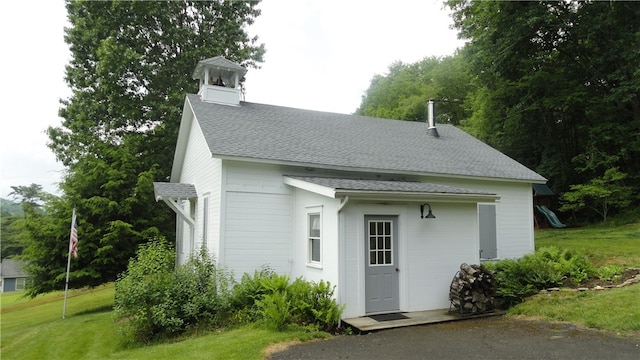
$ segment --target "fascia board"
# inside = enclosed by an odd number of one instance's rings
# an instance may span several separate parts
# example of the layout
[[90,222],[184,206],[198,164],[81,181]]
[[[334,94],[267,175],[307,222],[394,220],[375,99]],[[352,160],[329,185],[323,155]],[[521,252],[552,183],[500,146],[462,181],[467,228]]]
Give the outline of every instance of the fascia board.
[[195,116],[187,96],[184,104],[176,146],[172,167],[170,182],[180,182],[180,178],[185,158],[186,148],[188,144],[190,129],[193,123]]
[[288,185],[304,190],[324,196],[331,198],[335,198],[336,193],[335,189],[328,187],[320,185],[307,182],[302,180],[296,179],[291,178],[287,176],[283,176],[283,180],[284,184]]
[[490,202],[494,202],[499,201],[501,197],[496,194],[466,194],[444,193],[414,192],[400,192],[378,191],[373,191],[337,190],[334,196],[340,198],[348,196],[351,200],[384,201],[409,201],[422,202],[426,200],[437,202],[459,202],[463,203]]

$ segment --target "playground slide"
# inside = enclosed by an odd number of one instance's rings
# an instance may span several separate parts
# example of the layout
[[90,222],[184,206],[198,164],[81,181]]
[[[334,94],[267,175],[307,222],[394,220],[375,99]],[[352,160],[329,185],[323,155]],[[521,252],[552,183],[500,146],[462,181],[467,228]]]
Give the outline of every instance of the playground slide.
[[553,212],[545,206],[544,205],[540,206],[536,205],[536,209],[545,216],[553,228],[564,228],[568,226],[564,224],[563,224]]

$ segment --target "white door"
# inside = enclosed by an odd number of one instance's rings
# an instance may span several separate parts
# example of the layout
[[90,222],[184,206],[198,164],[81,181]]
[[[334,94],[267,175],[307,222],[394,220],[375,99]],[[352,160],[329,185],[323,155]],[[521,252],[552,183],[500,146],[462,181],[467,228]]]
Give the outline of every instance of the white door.
[[378,313],[391,312],[399,310],[399,273],[397,247],[397,228],[398,216],[365,216],[365,247],[365,271],[366,313]]

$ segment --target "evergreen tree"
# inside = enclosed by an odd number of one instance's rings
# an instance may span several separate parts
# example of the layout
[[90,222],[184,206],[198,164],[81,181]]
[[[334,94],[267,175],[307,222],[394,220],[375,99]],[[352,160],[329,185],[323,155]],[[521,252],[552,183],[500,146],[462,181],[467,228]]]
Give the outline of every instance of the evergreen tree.
[[32,295],[63,287],[72,208],[76,208],[78,216],[79,258],[73,262],[70,280],[71,287],[91,286],[114,280],[125,268],[139,244],[157,237],[173,238],[175,216],[169,209],[156,203],[153,194],[152,181],[166,181],[169,177],[185,94],[197,92],[197,83],[190,78],[198,60],[219,55],[248,67],[256,67],[262,60],[264,46],[257,43],[257,37],[250,39],[244,29],[261,13],[256,7],[258,1],[217,1],[152,1],[120,2],[68,1],[66,5],[71,26],[65,30],[65,40],[71,49],[71,59],[66,68],[66,80],[72,90],[72,96],[62,101],[60,115],[63,119],[61,126],[48,128],[49,146],[67,169],[60,187],[63,192],[61,199],[50,204],[46,221],[31,229],[31,242],[23,257],[29,261],[29,270],[36,280],[29,290]]

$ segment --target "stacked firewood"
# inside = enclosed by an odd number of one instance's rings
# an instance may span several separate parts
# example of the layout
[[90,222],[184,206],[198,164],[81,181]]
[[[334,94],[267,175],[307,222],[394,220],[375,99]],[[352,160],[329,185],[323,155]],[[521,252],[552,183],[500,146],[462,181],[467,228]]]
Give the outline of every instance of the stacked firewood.
[[451,283],[449,297],[452,306],[463,315],[478,314],[494,310],[496,302],[494,298],[496,290],[496,280],[494,279],[493,272],[485,268],[481,265],[469,265],[465,263],[460,265],[460,270],[455,275]]

